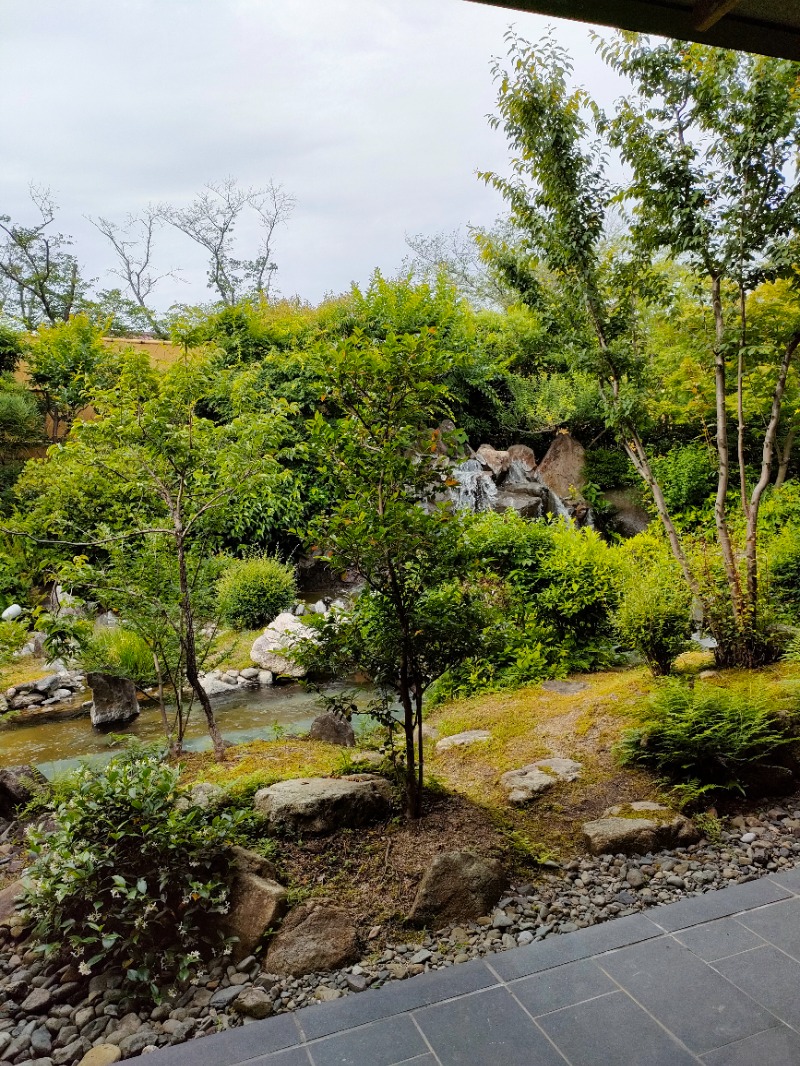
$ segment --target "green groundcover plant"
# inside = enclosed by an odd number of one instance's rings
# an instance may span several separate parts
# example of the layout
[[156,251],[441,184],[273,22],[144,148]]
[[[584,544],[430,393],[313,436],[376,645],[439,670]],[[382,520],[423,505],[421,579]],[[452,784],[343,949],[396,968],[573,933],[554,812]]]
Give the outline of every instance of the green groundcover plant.
[[690,684],[678,679],[665,679],[639,711],[639,721],[636,727],[625,732],[615,751],[622,764],[642,766],[656,770],[675,782],[690,782],[743,791],[746,768],[773,755],[779,748],[792,740],[795,732],[795,716],[779,713],[773,703],[751,691],[745,693],[721,689],[714,685]]
[[238,814],[179,807],[178,772],[151,752],[138,750],[117,755],[101,770],[84,766],[59,788],[54,809],[55,829],[30,829],[29,840],[34,860],[27,877],[23,904],[33,924],[33,935],[45,956],[68,952],[78,963],[81,974],[102,973],[111,966],[121,966],[129,981],[145,983],[157,999],[161,986],[174,980],[186,980],[214,950],[224,949],[219,924],[210,918],[227,912],[229,905],[229,865],[225,846],[236,836]]

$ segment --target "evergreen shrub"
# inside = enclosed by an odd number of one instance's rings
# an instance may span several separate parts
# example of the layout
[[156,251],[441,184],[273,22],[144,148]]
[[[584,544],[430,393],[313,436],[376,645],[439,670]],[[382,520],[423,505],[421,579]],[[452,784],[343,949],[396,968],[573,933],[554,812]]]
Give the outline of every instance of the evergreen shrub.
[[295,574],[294,568],[273,556],[261,556],[232,562],[223,575],[218,585],[220,616],[226,624],[237,630],[265,627],[281,612],[292,607],[296,597]]
[[179,810],[178,771],[163,763],[159,756],[139,749],[116,756],[101,770],[84,766],[61,785],[52,812],[56,826],[27,831],[34,860],[27,873],[24,906],[33,925],[33,935],[44,955],[71,955],[84,975],[105,973],[110,966],[122,966],[129,981],[147,983],[156,999],[163,982],[186,979],[223,942],[211,915],[225,913],[229,905],[229,861],[226,846],[236,834],[237,814],[225,811],[208,812],[194,806]]

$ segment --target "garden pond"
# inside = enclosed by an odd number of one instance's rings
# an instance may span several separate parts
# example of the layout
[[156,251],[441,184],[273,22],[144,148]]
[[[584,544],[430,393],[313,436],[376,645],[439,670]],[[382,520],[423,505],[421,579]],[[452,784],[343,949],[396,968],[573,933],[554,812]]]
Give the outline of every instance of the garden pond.
[[[55,713],[51,716],[17,716],[0,727],[0,767],[25,764],[36,765],[49,779],[74,767],[84,760],[105,760],[118,747],[112,738],[121,734],[146,742],[155,742],[164,737],[160,714],[155,703],[144,704],[138,718],[124,726],[118,726],[109,734],[92,728],[84,695],[72,708]],[[213,700],[217,721],[226,740],[237,743],[273,738],[283,730],[292,733],[306,732],[322,708],[316,693],[297,683],[288,683],[260,689],[246,689]],[[187,750],[206,750],[211,746],[201,708],[195,706],[190,717],[185,744]],[[375,691],[369,684],[335,683],[322,689],[327,694],[348,690],[355,693],[355,702],[366,704]],[[366,716],[353,719],[356,730],[369,726]]]

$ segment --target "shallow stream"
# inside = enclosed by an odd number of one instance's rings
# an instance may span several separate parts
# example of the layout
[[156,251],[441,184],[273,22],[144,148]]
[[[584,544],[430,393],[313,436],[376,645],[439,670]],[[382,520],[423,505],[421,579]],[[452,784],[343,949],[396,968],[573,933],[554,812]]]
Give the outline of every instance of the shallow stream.
[[[48,778],[75,767],[82,759],[101,759],[109,757],[114,750],[110,736],[92,727],[87,709],[81,710],[79,704],[71,714],[64,712],[49,719],[16,720],[0,725],[0,767],[24,764],[35,764]],[[305,732],[321,709],[316,694],[294,682],[263,689],[245,689],[212,701],[219,726],[226,740],[236,743],[275,737],[277,731]],[[155,705],[144,705],[140,716],[126,726],[116,727],[112,732],[134,736],[144,741],[158,741],[163,735],[160,713]],[[210,745],[201,708],[195,706],[190,717],[185,746],[189,750],[207,750]],[[340,683],[327,686],[325,692],[353,690],[358,693],[357,702],[366,701],[372,693],[372,686]],[[354,719],[354,726],[366,722],[363,718]]]

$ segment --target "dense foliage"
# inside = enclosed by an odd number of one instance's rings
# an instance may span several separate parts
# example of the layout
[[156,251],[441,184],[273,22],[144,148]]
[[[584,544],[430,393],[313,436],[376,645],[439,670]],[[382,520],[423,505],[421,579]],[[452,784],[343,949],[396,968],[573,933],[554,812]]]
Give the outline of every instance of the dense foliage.
[[29,841],[34,860],[27,873],[24,903],[33,924],[33,935],[47,954],[71,955],[83,974],[104,973],[109,966],[122,966],[129,981],[147,983],[157,998],[168,981],[187,978],[211,952],[220,947],[221,937],[212,916],[226,913],[230,864],[225,850],[235,832],[235,815],[222,811],[210,815],[195,806],[179,808],[178,773],[154,755],[136,752],[116,756],[102,769],[83,767],[59,787],[60,800],[54,810],[55,829],[29,831]]
[[218,585],[219,605],[221,619],[234,629],[253,629],[265,626],[281,612],[293,606],[296,594],[294,568],[273,557],[264,556],[233,561],[227,567]]
[[689,685],[684,680],[665,680],[639,712],[639,724],[625,734],[617,750],[622,763],[651,767],[677,783],[693,783],[743,790],[747,769],[760,761],[767,761],[793,737],[793,719],[778,714],[773,706],[755,691],[742,692],[722,689],[710,684]]

